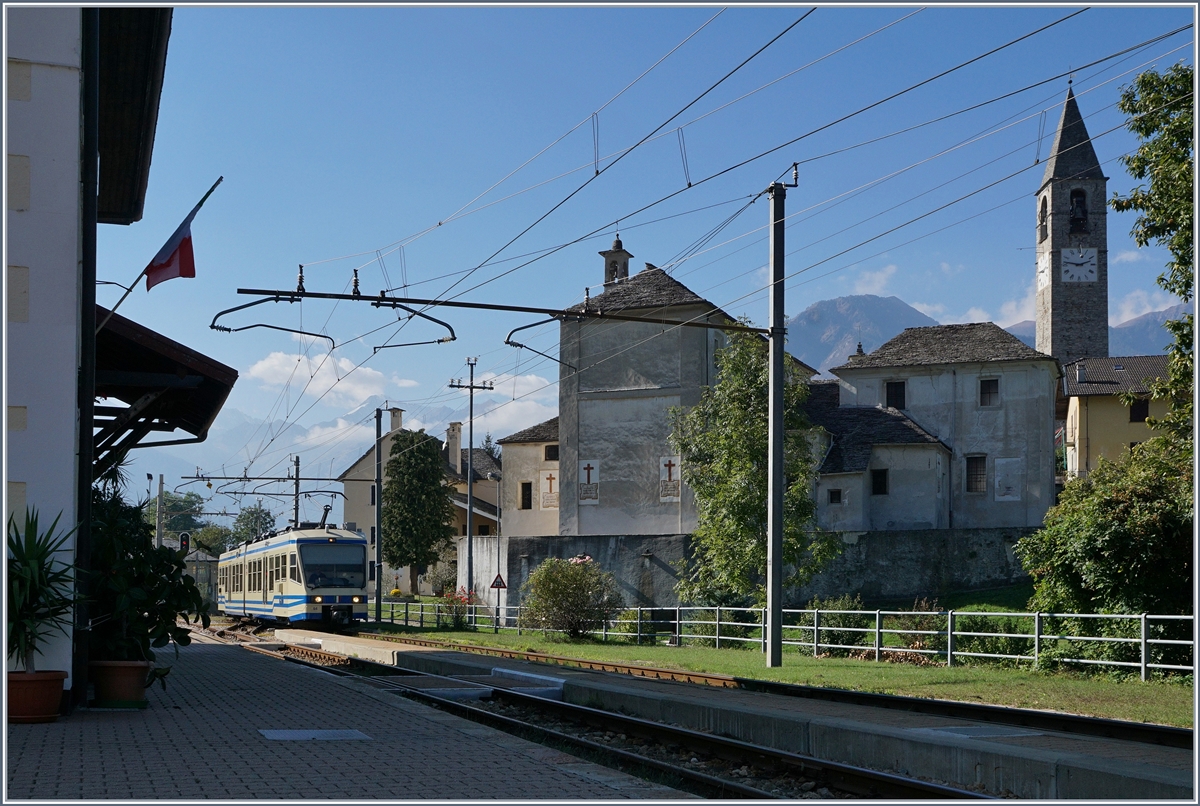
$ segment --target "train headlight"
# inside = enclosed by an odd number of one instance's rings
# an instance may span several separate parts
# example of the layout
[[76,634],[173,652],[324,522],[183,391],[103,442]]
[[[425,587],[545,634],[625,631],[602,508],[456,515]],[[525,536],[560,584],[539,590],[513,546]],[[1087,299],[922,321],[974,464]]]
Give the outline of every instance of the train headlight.
[[314,602],[319,603],[323,602],[323,597],[321,596],[315,596],[314,598]]
[[353,598],[352,596],[352,603],[361,603],[362,601],[362,597],[358,596],[354,596]]

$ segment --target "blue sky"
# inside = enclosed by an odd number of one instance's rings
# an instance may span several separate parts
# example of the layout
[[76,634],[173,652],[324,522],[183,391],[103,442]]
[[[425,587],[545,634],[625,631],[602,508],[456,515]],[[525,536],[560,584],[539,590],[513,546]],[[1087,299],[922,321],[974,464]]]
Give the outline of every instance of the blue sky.
[[[129,227],[100,227],[99,278],[129,283],[219,174],[226,178],[193,223],[197,276],[134,292],[120,312],[236,368],[242,374],[226,409],[294,424],[265,450],[260,436],[218,458],[212,449],[174,450],[175,460],[274,474],[286,464],[293,439],[307,464],[364,448],[374,426],[369,420],[337,420],[374,394],[406,409],[406,422],[440,433],[448,410],[466,406],[446,381],[466,375],[465,356],[479,356],[477,377],[495,379],[496,393],[477,398],[477,432],[502,436],[555,414],[557,365],[502,344],[507,331],[537,317],[438,309],[459,335],[455,343],[372,351],[377,345],[438,338],[445,331],[416,319],[400,330],[393,314],[360,304],[263,305],[221,320],[233,327],[261,323],[328,333],[339,347],[262,328],[227,335],[207,328],[215,312],[251,301],[237,287],[292,289],[302,262],[308,291],[345,292],[357,267],[364,294],[404,285],[418,298],[464,293],[459,299],[560,308],[573,304],[603,280],[599,250],[609,248],[617,222],[634,271],[652,262],[726,310],[764,323],[767,201],[756,195],[800,161],[800,186],[788,192],[788,313],[796,314],[815,301],[853,293],[893,294],[943,322],[991,320],[1004,325],[1032,317],[1035,193],[1068,85],[1065,76],[969,112],[858,148],[846,149],[1075,70],[1074,89],[1113,193],[1132,186],[1117,158],[1137,146],[1113,104],[1137,71],[1193,59],[1192,29],[1090,68],[1085,65],[1193,22],[1192,7],[1092,8],[981,60],[740,167],[730,168],[1078,11],[1080,7],[977,8],[820,7],[676,118],[671,118],[806,13],[810,7],[524,8],[297,8],[179,7],[175,11],[144,220]],[[1168,256],[1162,248],[1137,249],[1128,235],[1134,217],[1109,212],[1110,318],[1114,323],[1174,303],[1153,284]],[[544,326],[522,340],[545,353],[557,350],[557,328]],[[591,178],[591,183],[509,247],[502,246]],[[101,285],[99,302],[111,305],[121,291]],[[569,242],[566,247],[498,278],[536,255]],[[659,136],[613,160],[666,122]],[[711,235],[693,258],[671,262]]]

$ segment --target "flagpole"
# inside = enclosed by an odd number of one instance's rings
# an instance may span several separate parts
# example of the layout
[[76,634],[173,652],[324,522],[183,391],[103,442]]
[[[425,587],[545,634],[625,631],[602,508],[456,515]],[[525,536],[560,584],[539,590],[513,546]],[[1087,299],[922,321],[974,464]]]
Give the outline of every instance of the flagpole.
[[[108,314],[102,322],[96,327],[96,333],[100,332],[118,308],[133,291],[152,264],[148,263],[142,270],[115,305],[110,309]],[[220,176],[195,207],[189,217],[197,212],[211,195],[223,180],[223,176]]]

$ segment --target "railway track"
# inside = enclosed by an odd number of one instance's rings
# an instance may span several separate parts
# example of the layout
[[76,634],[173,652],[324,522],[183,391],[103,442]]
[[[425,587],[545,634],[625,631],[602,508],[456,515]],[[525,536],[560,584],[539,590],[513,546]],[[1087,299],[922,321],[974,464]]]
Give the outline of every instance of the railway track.
[[798,798],[978,799],[995,797],[942,784],[827,761],[666,724],[535,696],[511,689],[512,680],[488,684],[477,679],[450,678],[420,673],[309,647],[272,642],[263,648],[247,642],[246,649],[322,669],[335,675],[358,677],[377,689],[431,705],[445,711],[610,766],[709,798],[793,799]]
[[1026,728],[1189,749],[1194,747],[1194,732],[1189,729],[1045,711],[817,687],[690,671],[670,670],[637,665],[598,661],[545,654],[358,631],[357,637],[452,650],[504,658],[624,674],[652,679],[692,683],[793,697],[898,710]]

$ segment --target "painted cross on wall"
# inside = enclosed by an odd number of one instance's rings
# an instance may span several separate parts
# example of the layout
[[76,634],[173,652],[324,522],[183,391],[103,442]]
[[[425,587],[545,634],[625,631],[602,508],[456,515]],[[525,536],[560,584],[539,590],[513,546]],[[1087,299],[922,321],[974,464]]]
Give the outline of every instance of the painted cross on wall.
[[599,497],[600,462],[596,460],[580,460],[578,471],[578,505],[599,505]]
[[659,457],[659,499],[660,503],[677,502],[681,501],[680,455]]
[[544,471],[540,474],[541,509],[559,509],[559,478],[557,473],[552,470]]

